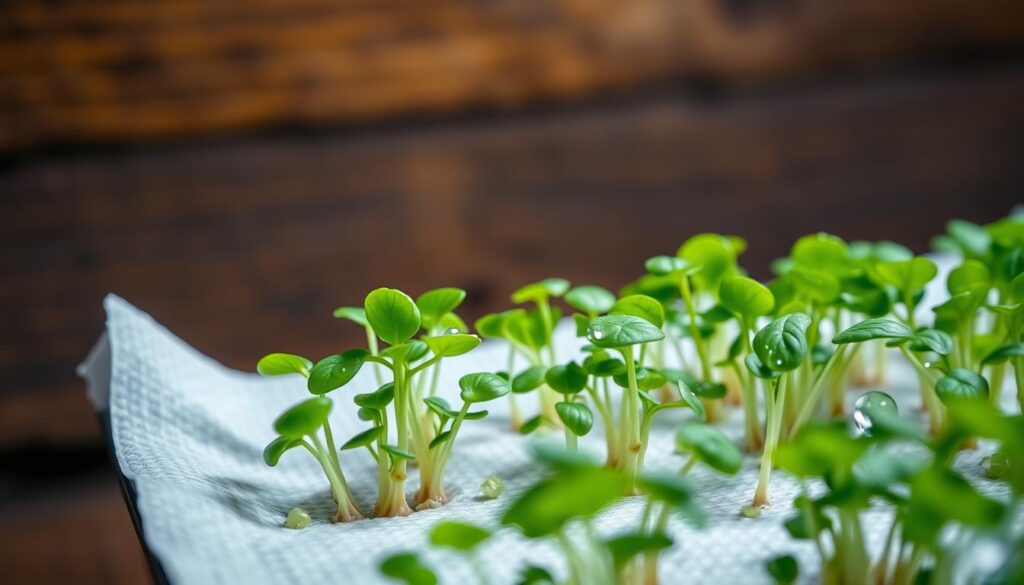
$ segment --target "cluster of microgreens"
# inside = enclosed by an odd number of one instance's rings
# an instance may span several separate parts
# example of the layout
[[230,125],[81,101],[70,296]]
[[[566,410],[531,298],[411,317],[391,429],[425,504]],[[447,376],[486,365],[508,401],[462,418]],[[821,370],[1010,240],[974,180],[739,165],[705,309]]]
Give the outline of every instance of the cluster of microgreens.
[[[363,307],[343,307],[336,310],[335,317],[347,319],[365,327],[369,348],[354,348],[313,363],[298,355],[275,353],[263,357],[256,368],[263,375],[299,374],[306,377],[308,390],[316,396],[291,408],[279,417],[274,426],[279,435],[266,449],[263,456],[268,465],[276,465],[282,454],[290,448],[304,446],[321,462],[339,508],[335,520],[346,521],[362,517],[349,493],[328,418],[333,401],[326,395],[348,384],[368,361],[372,364],[379,387],[373,392],[354,395],[359,418],[370,423],[370,427],[349,439],[339,450],[365,448],[378,465],[378,495],[373,516],[404,516],[412,512],[404,489],[410,459],[418,463],[420,485],[414,502],[418,509],[440,506],[448,501],[443,477],[457,434],[465,420],[484,418],[488,411],[470,411],[472,405],[502,397],[511,390],[507,377],[485,372],[469,374],[459,379],[461,408],[455,411],[444,398],[435,395],[442,359],[466,354],[480,344],[479,336],[468,334],[462,320],[453,312],[465,298],[464,290],[443,287],[420,295],[416,301],[397,289],[379,288],[366,295]],[[380,351],[376,339],[389,345]]]
[[[315,363],[290,354],[271,354],[259,362],[259,372],[270,375],[296,373],[307,377],[312,398],[286,411],[274,425],[280,436],[266,448],[265,459],[271,466],[290,448],[302,446],[320,461],[338,505],[337,521],[360,518],[349,492],[329,424],[330,392],[345,386],[368,361],[380,388],[353,398],[369,428],[348,440],[340,450],[365,447],[379,466],[377,517],[409,514],[404,487],[408,459],[420,468],[416,508],[445,504],[444,470],[462,422],[486,416],[471,405],[509,395],[513,430],[523,434],[560,430],[567,448],[558,456],[544,450],[539,458],[553,473],[511,505],[502,520],[530,538],[553,537],[566,555],[572,583],[652,583],[657,581],[657,552],[672,543],[665,532],[669,509],[682,509],[693,522],[700,518],[682,475],[653,476],[643,470],[653,415],[668,408],[688,408],[697,420],[678,429],[678,448],[693,454],[684,472],[700,461],[727,475],[740,469],[741,452],[713,427],[731,405],[743,408],[745,452],[760,454],[760,473],[748,516],[769,503],[769,479],[775,466],[799,478],[824,478],[830,496],[798,499],[801,520],[788,524],[795,537],[803,534],[819,543],[826,581],[836,583],[908,583],[927,566],[929,575],[944,575],[954,555],[936,535],[947,524],[988,527],[1004,522],[1012,506],[998,505],[976,493],[949,465],[957,449],[972,447],[979,436],[1002,443],[998,467],[1022,470],[1005,446],[1023,443],[1020,417],[1004,417],[997,409],[1004,378],[1012,370],[1021,409],[1024,403],[1024,217],[1013,216],[983,227],[955,220],[935,246],[963,257],[947,278],[948,299],[927,315],[919,310],[926,286],[939,274],[934,262],[892,242],[847,242],[826,233],[800,237],[787,257],[773,263],[776,277],[766,285],[749,278],[738,262],[747,242],[735,236],[703,234],[688,239],[674,256],[656,256],[645,262],[645,273],[615,294],[603,288],[552,278],[522,287],[510,297],[521,307],[485,316],[474,323],[479,336],[508,342],[506,371],[465,375],[460,381],[462,408],[455,410],[436,394],[442,359],[468,353],[481,342],[455,313],[466,293],[453,287],[429,291],[415,300],[392,288],[370,292],[361,308],[341,308],[334,314],[364,326],[368,348],[351,349]],[[852,416],[861,433],[852,437],[844,425],[821,426],[844,418],[847,388],[885,383],[887,349],[896,348],[915,369],[929,423],[927,435],[919,436],[891,417],[892,399],[881,393],[865,393]],[[876,495],[898,508],[883,560],[874,565],[866,561],[859,514]],[[641,495],[647,504],[636,531],[605,541],[594,535],[589,519],[622,495]],[[470,552],[489,537],[488,530],[446,522],[433,534],[434,543]],[[559,361],[554,330],[563,314],[559,303],[570,309],[584,359]],[[427,584],[432,572],[412,555],[400,555],[385,562],[384,573]],[[606,460],[599,466],[577,451],[579,440],[595,427],[595,410],[603,429]],[[888,444],[910,441],[929,457],[919,466],[891,456]],[[931,514],[939,499],[950,495],[976,501],[967,512]],[[782,582],[796,569],[792,559],[781,558],[769,567]],[[524,416],[520,395],[537,394],[536,415]],[[565,529],[571,522],[584,525],[587,538],[573,538]],[[547,571],[533,566],[529,574],[541,582]]]

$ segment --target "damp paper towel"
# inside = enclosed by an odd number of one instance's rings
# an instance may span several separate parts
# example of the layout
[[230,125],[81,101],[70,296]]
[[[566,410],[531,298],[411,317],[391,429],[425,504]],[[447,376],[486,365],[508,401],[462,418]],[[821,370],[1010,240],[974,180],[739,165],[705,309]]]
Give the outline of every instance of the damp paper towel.
[[[551,543],[525,540],[512,529],[498,529],[502,510],[542,475],[530,456],[532,438],[510,433],[506,399],[488,403],[489,418],[465,424],[460,432],[445,478],[454,499],[445,507],[395,519],[371,519],[345,524],[329,523],[334,506],[318,462],[301,450],[287,453],[275,469],[262,462],[262,448],[273,438],[272,421],[287,407],[309,396],[301,376],[266,378],[230,369],[203,355],[123,299],[110,294],[105,300],[106,332],[80,369],[97,410],[109,410],[113,444],[121,471],[134,485],[144,538],[173,584],[230,583],[316,583],[363,584],[388,581],[377,572],[380,559],[401,550],[419,551],[445,584],[473,583],[478,579],[464,556],[428,547],[430,526],[443,519],[459,519],[498,530],[481,548],[492,584],[513,584],[526,564],[537,564],[564,576],[564,566]],[[738,510],[750,501],[756,482],[758,458],[748,455],[738,476],[726,478],[699,466],[691,474],[698,502],[708,515],[708,526],[699,531],[675,517],[669,528],[676,545],[662,555],[661,572],[665,583],[771,583],[763,563],[774,555],[793,554],[800,563],[802,582],[813,582],[819,566],[812,544],[792,539],[782,526],[799,487],[783,473],[774,473],[770,490],[774,505],[756,520],[739,517]],[[472,371],[504,370],[507,347],[487,341],[469,355],[444,361],[439,394],[457,404],[458,378]],[[652,429],[647,469],[667,472],[677,470],[684,460],[673,452],[672,428],[693,415],[677,410],[659,414]],[[340,442],[366,428],[348,397],[374,388],[371,372],[365,367],[350,385],[334,393],[333,429]],[[342,453],[343,466],[360,509],[371,511],[376,491],[375,465],[364,449]],[[894,357],[885,390],[894,396],[904,413],[918,406],[916,378],[908,365]],[[605,536],[628,530],[638,525],[642,505],[633,497],[608,508],[596,525]],[[892,515],[882,507],[865,514],[866,539],[877,554]],[[580,343],[567,321],[555,333],[561,360],[576,356]],[[301,531],[281,527],[288,510],[299,505],[312,513],[313,525]],[[492,473],[504,479],[507,491],[497,500],[479,499],[479,485]],[[972,480],[982,481],[980,462],[986,448],[965,454],[957,464]],[[734,409],[722,430],[738,442],[742,437],[741,409]],[[604,446],[599,423],[580,446],[601,457]],[[535,409],[536,395],[519,396],[520,409]],[[413,468],[406,489],[413,491],[418,481]],[[861,392],[848,393],[851,403]]]

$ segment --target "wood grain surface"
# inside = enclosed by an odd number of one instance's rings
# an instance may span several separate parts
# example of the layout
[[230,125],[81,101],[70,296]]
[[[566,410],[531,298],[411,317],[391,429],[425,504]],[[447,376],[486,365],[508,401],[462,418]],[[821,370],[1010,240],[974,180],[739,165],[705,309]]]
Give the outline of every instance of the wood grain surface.
[[697,80],[735,86],[836,74],[889,64],[1021,51],[1024,47],[1024,4],[1013,0],[891,2],[880,0],[254,0],[244,2],[100,0],[82,2],[11,0],[0,4],[0,151],[63,143],[148,140],[156,137],[212,134],[245,129],[389,119],[478,109],[492,111],[546,103],[574,102],[609,93],[633,93],[645,87]]
[[809,92],[797,90],[702,101],[665,95],[604,108],[350,133],[218,141],[184,147],[123,149],[23,159],[0,173],[0,310],[5,338],[0,350],[0,444],[35,437],[62,441],[97,435],[74,370],[103,328],[102,296],[110,290],[124,296],[205,352],[231,366],[251,370],[262,353],[285,350],[320,357],[359,340],[355,330],[329,317],[334,306],[359,303],[367,290],[384,284],[417,292],[442,284],[467,288],[466,316],[505,307],[509,292],[526,281],[553,275],[615,287],[637,274],[646,256],[673,251],[684,238],[702,231],[736,232],[750,239],[751,249],[741,260],[758,276],[801,234],[824,229],[848,238],[890,238],[921,250],[952,216],[989,222],[1019,203],[1024,181],[1024,116],[1024,68],[1004,67],[985,71],[835,84]]

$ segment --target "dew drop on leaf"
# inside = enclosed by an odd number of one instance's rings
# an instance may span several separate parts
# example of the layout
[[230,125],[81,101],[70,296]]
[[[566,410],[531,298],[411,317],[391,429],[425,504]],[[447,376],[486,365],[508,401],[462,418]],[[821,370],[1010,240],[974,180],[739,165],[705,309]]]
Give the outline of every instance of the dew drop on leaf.
[[896,402],[889,394],[878,391],[870,391],[859,397],[855,402],[852,417],[854,425],[859,433],[870,436],[870,430],[873,425],[872,417],[882,413],[892,415],[898,415],[898,408]]

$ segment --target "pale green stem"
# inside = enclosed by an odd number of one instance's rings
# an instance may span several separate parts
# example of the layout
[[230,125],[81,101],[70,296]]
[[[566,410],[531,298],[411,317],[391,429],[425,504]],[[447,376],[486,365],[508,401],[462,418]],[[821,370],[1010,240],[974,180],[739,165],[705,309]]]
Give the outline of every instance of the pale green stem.
[[789,374],[784,372],[775,384],[776,396],[766,396],[768,427],[766,440],[761,460],[757,487],[753,502],[754,506],[768,505],[768,490],[774,458],[774,453],[779,440]]
[[787,433],[790,437],[794,436],[810,419],[821,400],[822,395],[827,387],[825,383],[832,370],[838,365],[841,371],[860,348],[860,344],[854,344],[852,349],[845,349],[849,346],[841,346],[831,357],[818,374],[810,391],[806,393],[804,401],[799,412]]
[[[365,328],[365,330],[368,348],[372,356],[378,356],[379,350],[377,338],[372,328],[368,324]],[[383,382],[380,370],[380,366],[378,363],[374,363],[372,368],[377,386],[381,386]]]
[[933,433],[938,432],[942,428],[943,420],[942,404],[935,392],[934,386],[937,379],[927,370],[916,356],[911,351],[906,348],[906,344],[901,344],[899,348],[901,352],[916,370],[920,377],[921,392],[929,418],[931,429]]
[[704,342],[700,334],[697,324],[697,318],[696,309],[693,300],[688,277],[684,275],[681,279],[680,286],[680,290],[681,296],[686,307],[689,319],[689,328],[700,362],[703,381],[712,383],[713,379],[712,369]]

